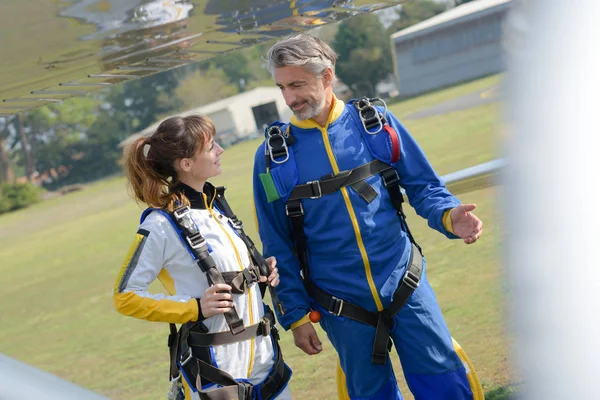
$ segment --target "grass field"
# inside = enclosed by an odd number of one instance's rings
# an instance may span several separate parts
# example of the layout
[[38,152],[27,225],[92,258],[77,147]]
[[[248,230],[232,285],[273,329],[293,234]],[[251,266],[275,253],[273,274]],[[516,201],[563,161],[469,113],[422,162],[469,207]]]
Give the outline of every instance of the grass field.
[[[82,191],[46,201],[27,209],[0,217],[0,275],[2,279],[0,298],[0,351],[6,354],[115,399],[162,399],[168,387],[168,353],[166,345],[167,325],[123,317],[114,311],[111,297],[114,280],[137,228],[140,209],[128,196],[123,178],[114,178],[91,185]],[[467,246],[458,241],[450,241],[427,227],[425,222],[409,211],[410,222],[418,241],[424,246],[428,262],[428,274],[453,335],[469,354],[491,399],[508,399],[515,381],[508,358],[510,341],[505,330],[503,303],[505,292],[499,254],[502,232],[496,203],[497,189],[491,188],[461,195],[461,200],[478,204],[477,213],[485,222],[485,234],[475,245]],[[420,143],[438,172],[444,174],[495,158],[500,122],[498,105],[491,104],[450,114],[406,122],[407,126]],[[282,334],[285,359],[294,371],[291,387],[295,398],[335,399],[335,353],[321,331],[325,351],[310,358],[294,347],[290,332]],[[228,198],[234,209],[246,223],[246,229],[256,240],[251,203],[251,175],[253,154],[260,141],[251,141],[229,148],[222,157],[223,174],[212,182],[229,186]],[[392,105],[391,110],[399,117],[444,100],[498,83],[502,77],[495,76]]]

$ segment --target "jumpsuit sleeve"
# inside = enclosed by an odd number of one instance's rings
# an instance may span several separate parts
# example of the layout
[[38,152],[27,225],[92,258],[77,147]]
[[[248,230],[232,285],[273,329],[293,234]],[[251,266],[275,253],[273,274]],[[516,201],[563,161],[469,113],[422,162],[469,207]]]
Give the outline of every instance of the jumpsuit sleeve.
[[391,126],[395,129],[399,136],[401,147],[400,159],[395,166],[399,175],[400,185],[404,188],[410,204],[420,216],[427,220],[429,226],[451,239],[459,238],[452,231],[451,223],[449,217],[449,212],[460,204],[459,200],[449,192],[440,177],[436,174],[421,148],[407,130],[393,114],[388,111],[388,119]]
[[264,142],[257,151],[255,158],[253,177],[253,191],[256,216],[257,228],[263,247],[263,253],[265,257],[274,256],[277,260],[277,266],[280,276],[280,282],[276,289],[277,294],[284,310],[283,316],[279,311],[277,306],[274,307],[280,324],[285,330],[289,330],[292,324],[301,320],[310,310],[310,302],[301,278],[299,261],[295,255],[291,230],[285,210],[285,206],[280,199],[269,203],[259,175],[266,172],[266,163],[264,157]]
[[157,278],[162,281],[164,277],[170,279],[167,272],[164,268],[167,237],[160,224],[154,224],[144,222],[136,233],[135,238],[123,263],[115,284],[113,296],[114,306],[119,313],[141,319],[158,322],[177,323],[181,324],[197,320],[199,314],[197,300],[189,296],[171,294],[152,294],[148,292],[149,285]]

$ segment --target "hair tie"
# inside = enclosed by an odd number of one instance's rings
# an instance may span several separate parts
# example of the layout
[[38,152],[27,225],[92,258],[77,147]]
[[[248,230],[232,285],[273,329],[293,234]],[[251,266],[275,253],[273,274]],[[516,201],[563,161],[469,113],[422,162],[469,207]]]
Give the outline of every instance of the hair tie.
[[151,144],[150,143],[150,138],[144,138],[143,143],[142,141],[143,151],[143,156],[147,158],[149,153]]

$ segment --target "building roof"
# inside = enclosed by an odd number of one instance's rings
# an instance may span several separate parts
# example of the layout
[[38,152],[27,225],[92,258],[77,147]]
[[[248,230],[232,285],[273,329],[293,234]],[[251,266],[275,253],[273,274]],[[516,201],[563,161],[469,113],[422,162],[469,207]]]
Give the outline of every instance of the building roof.
[[466,17],[473,14],[511,2],[513,0],[475,0],[450,9],[447,11],[395,33],[391,35],[391,39],[394,41],[424,30],[451,22],[458,19]]
[[219,111],[229,109],[240,101],[245,101],[249,103],[253,102],[249,99],[261,99],[264,94],[271,92],[277,92],[278,95],[280,90],[276,87],[259,87],[219,100],[215,102],[164,117],[139,132],[131,135],[119,143],[119,147],[125,147],[131,144],[140,137],[151,135],[156,129],[162,121],[173,116],[185,116],[195,114],[209,115]]

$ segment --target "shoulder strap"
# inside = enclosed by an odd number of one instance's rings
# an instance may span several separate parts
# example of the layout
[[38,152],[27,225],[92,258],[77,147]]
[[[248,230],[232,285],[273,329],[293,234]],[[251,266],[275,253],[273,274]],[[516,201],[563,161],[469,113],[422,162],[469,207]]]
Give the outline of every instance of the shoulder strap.
[[[192,258],[197,261],[196,255],[192,252],[190,248],[187,244],[186,240],[180,228],[175,221],[172,215],[168,212],[162,209],[158,208],[147,208],[142,214],[140,220],[140,224],[144,222],[144,221],[151,212],[155,211],[161,214],[166,217],[173,227],[175,231],[184,245],[184,246]],[[207,244],[209,253],[213,251]]]
[[293,144],[295,140],[289,133],[290,125],[277,121],[269,125],[265,130],[265,158],[267,169],[268,171],[273,163],[277,165],[284,163],[289,159],[289,147]]
[[[227,187],[215,187],[216,193],[215,203],[227,218],[231,221],[231,225],[238,235],[244,242],[250,254],[252,261],[259,269],[262,276],[269,277],[269,269],[266,261],[261,253],[257,249],[250,237],[244,232],[242,222],[234,213],[227,201],[224,194]],[[279,300],[275,290],[273,287],[265,283],[260,283],[261,293],[263,297],[267,287],[269,288],[269,292],[274,303],[281,315],[284,315],[285,311],[282,304]]]
[[[220,271],[216,268],[216,264],[210,254],[209,247],[205,239],[201,234],[196,224],[191,217],[189,206],[184,206],[178,208],[171,213],[161,209],[152,209],[160,212],[168,218],[171,222],[182,241],[202,271],[206,274],[209,285],[226,283]],[[242,318],[240,320],[234,305],[224,316],[229,327],[233,335],[243,332],[245,329]],[[142,215],[142,221],[146,218],[150,211],[146,210]]]
[[[372,98],[362,97],[358,99],[354,99],[349,102],[349,109],[351,114],[354,118],[358,125],[363,127],[363,133],[370,151],[374,157],[389,164],[394,164],[400,159],[401,149],[401,145],[398,134],[392,126],[387,122],[387,105],[384,100],[377,98]],[[378,150],[385,149],[389,149],[389,154],[381,154]],[[382,111],[376,107],[377,104],[381,104]]]

